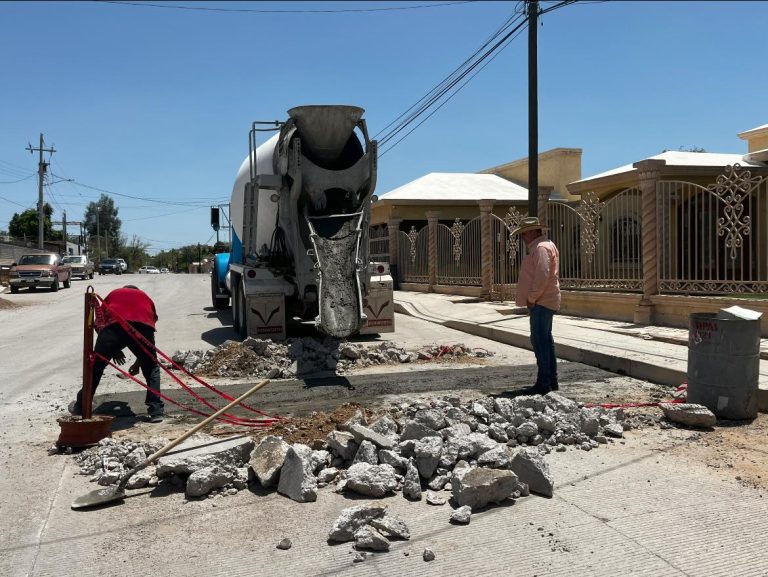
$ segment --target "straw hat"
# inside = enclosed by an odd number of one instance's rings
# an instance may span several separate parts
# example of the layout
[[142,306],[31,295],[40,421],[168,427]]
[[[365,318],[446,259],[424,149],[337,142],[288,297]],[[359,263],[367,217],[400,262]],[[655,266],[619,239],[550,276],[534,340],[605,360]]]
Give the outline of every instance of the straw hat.
[[515,235],[519,235],[532,230],[537,230],[546,231],[550,228],[542,225],[537,217],[526,217],[520,222],[519,226],[511,231],[511,234]]

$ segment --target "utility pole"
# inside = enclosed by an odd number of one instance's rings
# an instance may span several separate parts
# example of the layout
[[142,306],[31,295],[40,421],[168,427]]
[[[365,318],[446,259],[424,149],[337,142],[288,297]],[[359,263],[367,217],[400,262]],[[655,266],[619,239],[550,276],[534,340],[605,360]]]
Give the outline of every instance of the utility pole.
[[99,258],[99,260],[102,260],[101,247],[100,231],[99,216],[99,212],[100,212],[97,207],[96,215],[97,233],[97,250]]
[[201,246],[199,242],[198,244],[198,265],[197,269],[198,274],[202,273],[201,253]]
[[538,0],[527,0],[528,26],[528,80],[529,148],[528,159],[529,167],[528,190],[528,216],[538,216],[538,102],[537,79],[537,41],[539,6]]
[[30,142],[26,150],[30,151],[31,155],[34,151],[39,151],[38,180],[38,248],[42,250],[44,247],[44,197],[43,189],[45,172],[48,165],[43,159],[43,153],[48,151],[51,155],[55,152],[55,148],[46,149],[44,143],[44,137],[42,132],[40,135],[40,143],[38,148],[33,148]]
[[[63,228],[63,235],[65,242],[65,254],[68,254],[68,249],[66,243],[68,240],[67,229],[68,225],[80,225],[80,236],[82,239],[83,231],[83,221],[67,221],[66,215],[66,211],[63,211],[63,217],[62,221],[55,221],[51,223],[56,226],[61,225]],[[78,239],[78,254],[82,254],[80,248],[81,243]]]
[[62,220],[63,230],[64,250],[64,254],[68,256],[68,244],[67,229],[67,225],[66,210],[64,210]]

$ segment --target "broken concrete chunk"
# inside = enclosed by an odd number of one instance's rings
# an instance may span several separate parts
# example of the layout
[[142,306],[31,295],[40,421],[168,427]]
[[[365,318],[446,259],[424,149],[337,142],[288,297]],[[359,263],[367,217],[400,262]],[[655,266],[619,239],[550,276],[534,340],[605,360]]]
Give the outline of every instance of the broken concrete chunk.
[[507,445],[499,445],[479,455],[477,459],[477,464],[480,466],[498,469],[508,469],[515,454],[515,450]]
[[280,471],[283,465],[287,453],[291,446],[279,436],[270,435],[263,438],[251,455],[249,464],[260,484],[266,488],[270,487],[277,483]]
[[312,468],[313,473],[315,473],[329,465],[332,459],[330,454],[327,450],[321,449],[319,450],[313,450],[310,456],[310,460]]
[[349,431],[350,427],[356,424],[366,426],[367,422],[364,414],[361,410],[357,410],[354,415],[343,424],[339,425],[338,429],[345,431]]
[[190,474],[196,470],[207,467],[230,465],[238,466],[249,461],[252,452],[254,448],[254,441],[249,437],[240,436],[226,439],[218,439],[213,437],[195,435],[182,443],[176,448],[159,459],[157,463],[157,474],[159,478],[173,474]]
[[354,441],[354,436],[350,433],[342,431],[331,431],[327,437],[327,442],[330,450],[335,454],[345,460],[349,460],[353,459],[359,447],[358,443]]
[[386,514],[382,517],[376,518],[369,521],[370,526],[374,527],[390,539],[395,539],[410,540],[410,531],[404,522],[400,519],[394,516]]
[[389,551],[390,544],[388,540],[376,529],[368,525],[364,525],[356,530],[354,534],[355,545],[356,549],[365,549],[375,551]]
[[450,480],[451,476],[448,474],[436,475],[428,484],[428,487],[433,490],[436,491],[442,490]]
[[453,511],[450,517],[450,521],[454,523],[461,524],[469,524],[470,522],[472,511],[471,507],[465,505]]
[[447,426],[445,417],[438,411],[433,409],[424,409],[417,412],[414,416],[414,421],[423,425],[435,431],[437,431]]
[[367,524],[374,519],[378,519],[384,516],[387,509],[386,505],[381,505],[374,503],[368,503],[344,509],[334,523],[328,535],[328,540],[334,542],[346,542],[354,540],[354,533],[361,527]]
[[618,423],[609,423],[603,427],[603,431],[606,436],[611,437],[618,438],[622,438],[623,436],[624,429],[622,425]]
[[664,413],[665,417],[671,421],[692,427],[711,428],[715,426],[717,419],[713,412],[702,405],[687,403],[660,403],[660,407]]
[[313,466],[311,460],[312,448],[302,444],[295,444],[288,451],[281,471],[278,486],[278,492],[297,502],[311,502],[317,499],[317,481],[313,473]]
[[441,430],[441,434],[445,440],[451,439],[462,436],[470,434],[472,431],[468,424],[464,423],[456,423],[445,428]]
[[390,438],[396,436],[398,431],[397,423],[388,415],[384,415],[371,424],[370,429],[375,432]]
[[353,424],[348,427],[348,431],[354,436],[356,442],[359,444],[364,440],[370,441],[379,447],[385,449],[390,449],[394,447],[395,443],[392,438],[386,436],[376,432],[369,428],[359,424]]
[[424,561],[426,562],[430,562],[434,560],[435,559],[435,555],[433,551],[431,549],[425,548],[422,556]]
[[437,431],[425,425],[414,420],[407,420],[402,430],[401,437],[401,441],[410,440],[419,440],[430,436],[441,437],[441,434]]
[[231,466],[213,466],[195,470],[187,479],[186,488],[186,494],[190,497],[200,497],[208,494],[214,489],[223,487],[234,482],[238,477],[238,473],[236,468]]
[[277,544],[276,548],[280,550],[287,550],[291,548],[292,547],[292,543],[290,539],[286,538],[284,538]]
[[408,465],[403,485],[403,494],[406,498],[414,500],[420,500],[422,492],[421,489],[420,475],[413,459],[411,459]]
[[408,464],[408,460],[394,451],[392,450],[383,449],[378,452],[378,459],[381,464],[387,464],[397,469],[404,471],[407,469]]
[[353,460],[353,464],[362,462],[374,465],[378,465],[378,452],[375,445],[371,442],[367,440],[363,440]]
[[521,489],[521,485],[517,477],[512,471],[482,468],[458,468],[454,470],[452,481],[452,491],[455,502],[460,506],[468,506],[473,510],[477,510],[491,503],[497,503],[509,498],[512,494]]
[[342,356],[349,359],[359,359],[361,356],[361,352],[354,346],[350,344],[344,344],[339,351]]
[[414,448],[414,456],[418,470],[421,476],[426,479],[430,479],[438,467],[442,450],[442,439],[439,437],[428,437],[416,442]]
[[528,485],[531,492],[548,497],[552,497],[554,484],[553,479],[548,466],[541,455],[535,450],[519,450],[514,456],[511,461],[510,468],[517,476],[520,481]]
[[445,498],[430,490],[426,492],[426,500],[427,504],[439,506],[443,505],[447,502]]
[[398,484],[397,475],[395,469],[389,465],[371,465],[367,463],[355,463],[347,471],[347,476],[345,488],[360,494],[373,497],[380,497],[393,492],[398,488]]
[[317,477],[318,483],[322,483],[326,484],[331,482],[338,476],[339,469],[332,467],[322,469],[319,473]]

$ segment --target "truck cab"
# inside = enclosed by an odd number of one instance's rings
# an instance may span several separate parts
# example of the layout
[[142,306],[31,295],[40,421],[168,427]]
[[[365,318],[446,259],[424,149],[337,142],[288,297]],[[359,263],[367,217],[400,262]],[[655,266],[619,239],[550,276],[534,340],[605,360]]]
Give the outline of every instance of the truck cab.
[[33,290],[40,286],[48,288],[52,291],[59,291],[59,283],[63,283],[64,288],[70,288],[71,284],[72,268],[68,263],[64,263],[61,257],[54,253],[32,254],[22,255],[17,262],[13,264],[10,273],[10,281],[11,293],[17,293],[21,287]]
[[79,277],[83,279],[94,279],[94,264],[86,255],[71,255],[63,257],[62,262],[70,265],[72,270],[71,275],[73,277]]

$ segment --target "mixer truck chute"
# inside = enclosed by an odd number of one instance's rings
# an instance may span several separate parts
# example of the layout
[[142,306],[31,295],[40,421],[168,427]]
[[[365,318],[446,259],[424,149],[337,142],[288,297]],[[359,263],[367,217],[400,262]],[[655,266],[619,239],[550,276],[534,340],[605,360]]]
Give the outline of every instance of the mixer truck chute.
[[[231,198],[232,248],[228,264],[224,258],[217,259],[212,290],[213,303],[225,303],[227,290],[231,296],[235,330],[242,336],[285,338],[287,320],[295,316],[307,319],[315,318],[318,329],[331,336],[342,338],[358,333],[390,332],[394,330],[392,281],[387,263],[369,263],[369,239],[370,209],[376,182],[377,161],[376,142],[369,139],[362,109],[354,106],[315,105],[291,108],[286,122],[254,123],[250,133],[250,151],[238,173]],[[257,147],[257,136],[268,129],[278,133]]]

